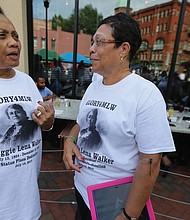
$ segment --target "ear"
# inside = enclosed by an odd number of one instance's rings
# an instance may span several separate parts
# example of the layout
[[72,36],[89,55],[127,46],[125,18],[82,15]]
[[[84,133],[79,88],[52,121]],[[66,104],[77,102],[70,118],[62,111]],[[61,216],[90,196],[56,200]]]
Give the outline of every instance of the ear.
[[122,57],[125,57],[129,55],[130,49],[130,44],[127,42],[123,42],[121,46],[121,53]]

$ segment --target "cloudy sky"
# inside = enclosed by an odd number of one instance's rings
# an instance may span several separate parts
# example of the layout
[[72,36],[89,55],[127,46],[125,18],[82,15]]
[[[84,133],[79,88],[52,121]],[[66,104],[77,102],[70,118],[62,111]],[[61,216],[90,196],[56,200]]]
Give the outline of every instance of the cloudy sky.
[[[48,13],[48,19],[51,19],[55,14],[60,15],[65,18],[69,18],[68,17],[74,9],[75,0],[50,0],[50,3]],[[114,10],[117,0],[79,0],[79,8],[83,8],[84,6],[88,4],[92,4],[93,8],[97,8],[98,12],[102,13],[103,17],[106,17],[110,15],[114,14]],[[162,3],[170,1],[168,0],[131,0],[131,8],[133,8],[133,12],[134,11],[157,4],[161,4]],[[35,18],[38,18],[45,19],[45,10],[43,0],[33,0],[33,14]],[[147,3],[145,5],[145,2],[149,2]],[[65,4],[68,2],[68,5]]]

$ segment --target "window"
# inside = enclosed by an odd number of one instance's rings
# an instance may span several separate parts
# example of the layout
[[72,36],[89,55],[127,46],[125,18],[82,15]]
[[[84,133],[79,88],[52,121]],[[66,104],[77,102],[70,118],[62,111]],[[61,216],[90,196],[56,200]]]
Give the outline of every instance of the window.
[[144,29],[144,34],[146,34],[146,26]]
[[153,50],[163,50],[164,48],[164,39],[160,38],[156,40],[153,46]]
[[140,51],[144,51],[148,50],[148,42],[149,41],[143,40],[140,47]]
[[169,10],[166,10],[165,13],[165,17],[168,17],[169,15]]
[[160,53],[159,56],[159,60],[162,60],[162,53]]
[[140,59],[143,60],[143,53],[140,54]]
[[184,41],[183,46],[183,50],[186,50],[187,48],[188,42],[186,41]]
[[163,30],[166,31],[168,30],[168,23],[164,23]]
[[155,60],[158,60],[158,55],[160,54],[156,53],[155,58]]
[[155,58],[155,53],[152,53],[151,60],[154,60]]
[[160,24],[159,31],[162,32],[162,24]]
[[54,37],[51,41],[51,49],[52,51],[56,51],[56,39]]
[[184,41],[183,46],[183,50],[188,51],[190,51],[190,41],[189,43],[186,41]]
[[157,24],[156,28],[156,32],[159,32],[159,24]]
[[151,33],[150,32],[150,26],[148,26],[147,29],[147,34]]
[[34,44],[34,48],[37,48],[38,46],[37,36],[34,36],[33,42]]
[[42,37],[41,41],[42,39],[41,44],[42,42],[42,47],[40,48],[45,49],[46,47],[46,41],[45,37]]

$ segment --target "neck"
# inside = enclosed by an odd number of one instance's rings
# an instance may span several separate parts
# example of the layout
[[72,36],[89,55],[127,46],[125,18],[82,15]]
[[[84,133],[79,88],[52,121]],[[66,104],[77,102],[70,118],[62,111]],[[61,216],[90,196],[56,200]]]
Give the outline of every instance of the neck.
[[5,78],[6,79],[11,78],[15,76],[15,71],[12,69],[5,69],[1,70],[0,68],[0,78]]
[[131,74],[131,73],[130,69],[126,69],[122,71],[121,72],[114,75],[114,77],[110,77],[110,75],[107,79],[107,77],[104,77],[103,82],[104,85],[111,85],[116,83],[120,81],[126,77]]

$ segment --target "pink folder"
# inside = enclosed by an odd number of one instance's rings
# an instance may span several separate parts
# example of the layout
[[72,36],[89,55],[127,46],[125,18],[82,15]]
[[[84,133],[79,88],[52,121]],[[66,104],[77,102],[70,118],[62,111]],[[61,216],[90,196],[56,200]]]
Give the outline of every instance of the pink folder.
[[[92,219],[93,220],[114,220],[116,216],[120,213],[121,213],[121,210],[125,205],[130,188],[132,181],[133,177],[126,177],[128,178],[123,178],[121,179],[88,186],[87,191],[89,200]],[[150,199],[149,199],[146,204],[145,208],[144,208],[142,213],[143,217],[143,219],[150,220],[156,220]]]

